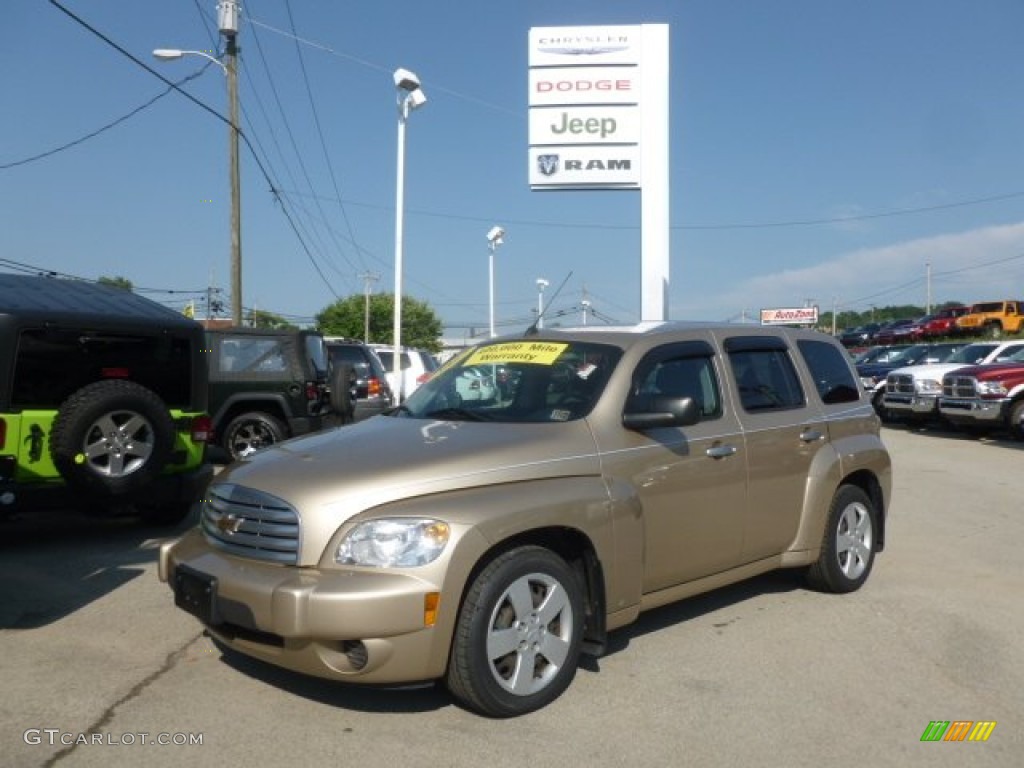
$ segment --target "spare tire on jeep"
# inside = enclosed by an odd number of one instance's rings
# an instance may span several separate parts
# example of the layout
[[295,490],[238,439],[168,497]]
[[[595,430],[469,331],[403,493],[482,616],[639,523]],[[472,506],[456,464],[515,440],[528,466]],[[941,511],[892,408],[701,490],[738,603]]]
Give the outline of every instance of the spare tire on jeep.
[[108,496],[122,496],[142,489],[158,475],[170,459],[175,433],[173,420],[163,401],[149,389],[127,380],[105,380],[92,383],[76,391],[61,404],[50,433],[50,450],[54,465],[69,485]]
[[355,402],[356,397],[355,390],[357,378],[355,367],[349,362],[339,362],[334,364],[329,380],[330,396],[330,403],[333,410],[337,413],[342,424],[348,424],[354,422]]

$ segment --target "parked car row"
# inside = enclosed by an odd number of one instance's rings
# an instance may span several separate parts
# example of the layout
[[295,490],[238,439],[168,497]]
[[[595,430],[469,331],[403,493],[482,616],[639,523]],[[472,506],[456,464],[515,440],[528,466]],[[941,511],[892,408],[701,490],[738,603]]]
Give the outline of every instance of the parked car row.
[[1017,437],[1024,436],[1024,339],[1003,342],[978,342],[963,346],[940,362],[896,368],[888,372],[881,386],[881,400],[877,409],[884,420],[900,420],[918,422],[941,420],[956,426],[976,429],[1003,430]]
[[1008,300],[984,302],[968,306],[951,306],[916,319],[907,318],[894,320],[883,324],[871,323],[843,331],[839,336],[840,342],[847,347],[921,342],[939,338],[959,335],[998,338],[1024,330],[1024,302]]

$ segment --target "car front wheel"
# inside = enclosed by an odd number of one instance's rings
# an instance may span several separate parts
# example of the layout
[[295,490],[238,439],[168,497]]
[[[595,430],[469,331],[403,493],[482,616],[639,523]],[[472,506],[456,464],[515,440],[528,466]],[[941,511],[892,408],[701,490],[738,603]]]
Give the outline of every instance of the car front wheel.
[[568,687],[575,675],[580,653],[583,616],[583,600],[578,578],[567,563],[549,550],[535,546],[524,546],[503,553],[488,564],[473,581],[467,593],[457,621],[446,683],[453,696],[469,708],[491,717],[511,717],[537,710],[554,700]]
[[872,501],[861,488],[845,484],[837,490],[831,505],[818,561],[809,570],[808,579],[812,586],[823,591],[845,593],[859,589],[868,578],[873,564],[876,543],[877,511]]
[[243,413],[231,421],[225,431],[223,442],[223,447],[235,461],[279,442],[285,439],[285,427],[274,417],[268,414],[259,412]]

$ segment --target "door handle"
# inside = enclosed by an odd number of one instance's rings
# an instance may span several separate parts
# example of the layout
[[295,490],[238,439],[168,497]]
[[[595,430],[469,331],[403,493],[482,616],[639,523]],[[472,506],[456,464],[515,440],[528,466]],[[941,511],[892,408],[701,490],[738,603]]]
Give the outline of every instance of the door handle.
[[712,458],[718,459],[730,456],[736,453],[737,450],[735,446],[729,445],[719,445],[706,449],[706,455]]
[[825,434],[817,429],[809,429],[799,433],[800,440],[806,443],[810,443],[822,440],[825,438]]

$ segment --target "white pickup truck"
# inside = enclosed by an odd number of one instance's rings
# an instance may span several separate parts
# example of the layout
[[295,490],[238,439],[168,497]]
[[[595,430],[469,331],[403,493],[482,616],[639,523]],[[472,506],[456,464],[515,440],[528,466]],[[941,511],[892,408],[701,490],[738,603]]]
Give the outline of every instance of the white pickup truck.
[[938,398],[942,393],[942,379],[945,374],[964,366],[979,365],[1002,362],[1018,351],[1024,350],[1024,339],[1004,342],[978,342],[966,346],[942,363],[912,366],[891,371],[886,378],[885,391],[882,399],[883,405],[891,418],[916,421],[923,421],[939,418]]

